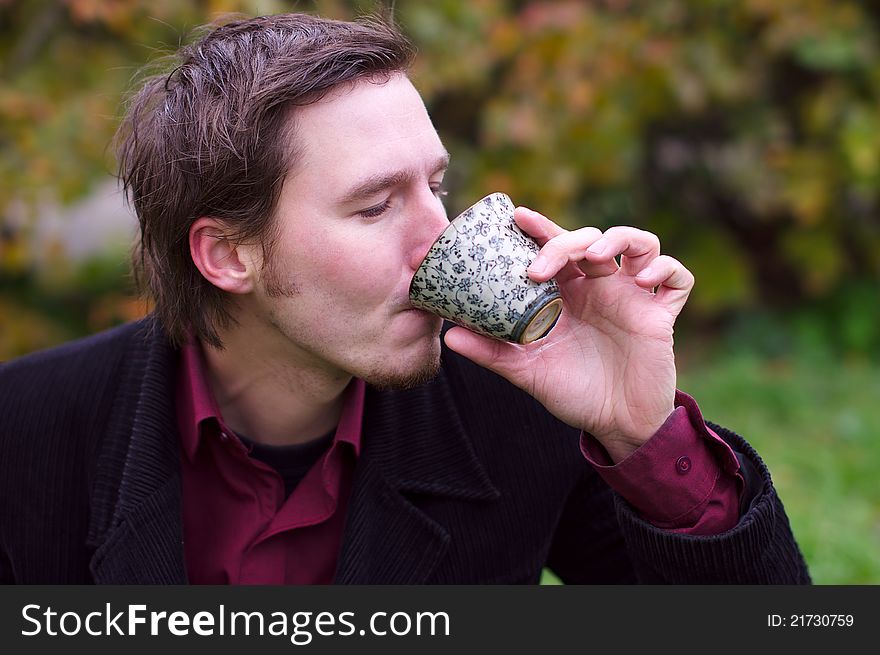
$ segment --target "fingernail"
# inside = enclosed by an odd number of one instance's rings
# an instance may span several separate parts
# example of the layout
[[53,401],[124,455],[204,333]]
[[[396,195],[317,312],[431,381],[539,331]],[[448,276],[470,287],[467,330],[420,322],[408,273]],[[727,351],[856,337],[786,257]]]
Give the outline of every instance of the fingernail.
[[598,255],[602,254],[605,250],[607,246],[607,242],[603,239],[599,239],[586,250],[592,253]]
[[639,278],[646,279],[650,277],[653,273],[652,269],[650,267],[645,269],[638,273],[636,277]]
[[547,268],[547,264],[546,260],[538,256],[531,264],[528,270],[533,273],[539,275],[543,274]]

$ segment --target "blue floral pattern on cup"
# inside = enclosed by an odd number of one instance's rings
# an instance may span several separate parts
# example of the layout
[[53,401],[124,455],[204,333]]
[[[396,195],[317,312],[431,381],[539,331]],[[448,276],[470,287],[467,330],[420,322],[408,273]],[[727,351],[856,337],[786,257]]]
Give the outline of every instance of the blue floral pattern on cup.
[[[485,335],[514,342],[527,342],[544,335],[552,326],[561,308],[559,288],[554,280],[538,284],[528,277],[526,270],[539,251],[538,245],[517,226],[513,219],[514,205],[506,194],[494,193],[485,197],[454,219],[432,246],[412,279],[409,294],[413,305]],[[552,313],[539,321],[538,317],[551,304]],[[530,325],[538,325],[538,332],[528,329]]]

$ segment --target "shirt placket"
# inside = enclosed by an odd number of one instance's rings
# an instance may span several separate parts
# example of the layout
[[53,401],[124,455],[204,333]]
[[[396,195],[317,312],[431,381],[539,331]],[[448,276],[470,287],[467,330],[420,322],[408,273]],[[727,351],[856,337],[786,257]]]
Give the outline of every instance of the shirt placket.
[[[221,424],[220,439],[240,468],[242,474],[249,482],[259,515],[263,519],[260,526],[242,551],[238,579],[238,584],[279,584],[283,582],[284,559],[283,549],[278,545],[262,538],[270,529],[283,503],[283,483],[279,475],[263,463],[250,458],[247,447],[229,430]],[[245,512],[253,510],[246,502],[239,510]],[[253,520],[240,521],[241,524],[253,524]]]

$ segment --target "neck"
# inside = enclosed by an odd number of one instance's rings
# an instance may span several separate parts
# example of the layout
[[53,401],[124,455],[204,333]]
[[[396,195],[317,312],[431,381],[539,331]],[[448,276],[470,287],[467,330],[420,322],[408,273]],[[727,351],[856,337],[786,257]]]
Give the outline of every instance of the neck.
[[226,424],[232,429],[256,442],[273,445],[288,445],[307,442],[328,433],[337,425],[343,408],[344,392],[352,378],[349,374],[310,363],[307,357],[291,356],[290,352],[273,352],[247,331],[234,329],[221,336],[225,347],[221,350],[204,345],[208,379]]

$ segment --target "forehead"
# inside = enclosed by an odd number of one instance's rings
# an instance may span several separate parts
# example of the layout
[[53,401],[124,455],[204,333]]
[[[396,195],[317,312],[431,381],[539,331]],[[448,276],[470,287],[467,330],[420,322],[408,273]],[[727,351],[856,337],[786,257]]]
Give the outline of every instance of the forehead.
[[432,163],[445,152],[420,95],[405,75],[397,74],[388,79],[367,79],[340,86],[318,102],[297,109],[294,118],[294,136],[297,146],[298,173],[311,177],[336,178],[342,175],[360,175],[377,166],[413,167],[418,168],[428,162]]

